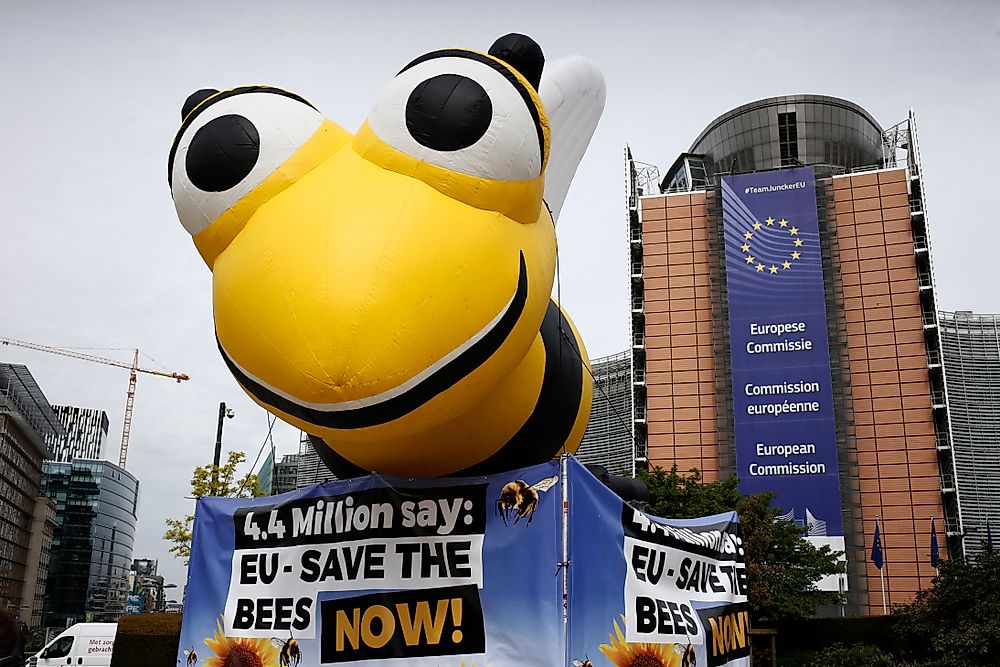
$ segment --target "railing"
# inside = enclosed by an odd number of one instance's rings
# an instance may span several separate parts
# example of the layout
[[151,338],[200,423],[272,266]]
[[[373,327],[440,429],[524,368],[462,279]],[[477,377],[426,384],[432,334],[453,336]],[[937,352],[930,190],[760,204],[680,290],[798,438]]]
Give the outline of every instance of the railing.
[[640,347],[644,346],[644,332],[638,331],[633,333],[633,347]]
[[946,434],[936,434],[936,446],[938,450],[947,450],[951,448],[950,437]]
[[633,383],[638,384],[644,384],[646,379],[646,373],[644,368],[636,368],[633,372]]
[[941,474],[940,479],[942,492],[955,492],[955,478],[953,473],[947,472]]
[[646,421],[646,409],[644,405],[636,405],[634,411],[634,416],[635,420],[640,421]]
[[632,227],[630,230],[630,241],[634,243],[641,243],[642,239],[642,233],[640,228],[636,227]]
[[642,262],[631,262],[631,271],[632,277],[642,278],[643,266]]
[[940,350],[933,348],[929,348],[927,351],[927,360],[929,366],[940,366],[942,362]]
[[914,247],[915,251],[920,252],[928,250],[927,239],[925,236],[920,235],[914,237]]
[[641,312],[644,306],[642,297],[636,297],[632,299],[632,310],[635,312]]
[[962,532],[960,523],[957,517],[945,517],[944,521],[946,534],[953,535],[961,535]]
[[929,271],[922,271],[918,273],[918,286],[922,289],[932,288],[933,284],[931,275]]
[[943,407],[945,404],[945,395],[943,391],[939,389],[933,389],[931,393],[932,403],[932,407]]
[[937,326],[937,320],[935,312],[932,310],[922,312],[922,321],[924,326]]

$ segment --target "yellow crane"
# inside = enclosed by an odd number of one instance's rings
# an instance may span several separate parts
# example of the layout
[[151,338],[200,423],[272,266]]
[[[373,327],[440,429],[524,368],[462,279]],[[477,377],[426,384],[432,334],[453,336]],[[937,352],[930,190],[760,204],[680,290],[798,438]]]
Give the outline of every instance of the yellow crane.
[[137,373],[142,373],[175,379],[178,383],[189,379],[188,374],[173,372],[166,372],[142,368],[139,364],[139,349],[133,349],[133,358],[131,363],[84,353],[78,351],[43,345],[26,341],[4,337],[0,337],[0,343],[69,357],[91,362],[123,368],[130,370],[130,377],[124,419],[119,462],[119,466],[125,468],[131,425],[135,391],[137,379]]

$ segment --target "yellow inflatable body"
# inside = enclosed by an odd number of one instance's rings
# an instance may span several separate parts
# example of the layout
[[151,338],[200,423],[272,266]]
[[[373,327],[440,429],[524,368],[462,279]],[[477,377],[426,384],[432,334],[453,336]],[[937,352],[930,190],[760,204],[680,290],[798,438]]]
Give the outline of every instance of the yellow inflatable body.
[[[586,352],[566,314],[550,299],[556,262],[555,223],[543,198],[553,136],[540,94],[541,50],[524,36],[508,35],[485,54],[466,50],[435,51],[415,60],[394,78],[354,135],[324,117],[301,97],[279,89],[260,86],[194,93],[188,100],[169,160],[170,183],[178,215],[213,274],[214,313],[219,350],[238,382],[258,404],[310,434],[325,463],[341,476],[370,471],[416,476],[487,473],[530,465],[577,448],[587,424],[592,392]],[[554,94],[565,119],[576,119],[556,143],[578,162],[603,107],[603,84],[592,65],[575,63]],[[562,177],[559,205],[569,183]]]

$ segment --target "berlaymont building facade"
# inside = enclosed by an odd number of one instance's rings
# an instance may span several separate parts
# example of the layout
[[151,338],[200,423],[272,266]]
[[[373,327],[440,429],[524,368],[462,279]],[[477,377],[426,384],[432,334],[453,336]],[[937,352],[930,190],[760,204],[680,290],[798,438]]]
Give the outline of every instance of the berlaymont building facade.
[[761,100],[735,108],[714,119],[664,174],[626,153],[631,291],[633,424],[637,465],[701,469],[708,481],[738,474],[743,491],[774,491],[786,517],[809,528],[809,540],[845,551],[846,576],[826,579],[821,587],[846,593],[846,613],[883,613],[880,572],[869,559],[876,519],[880,524],[888,605],[910,601],[936,575],[929,558],[932,520],[938,532],[942,557],[963,552],[963,533],[959,516],[928,222],[914,116],[886,128],[858,105],[832,96],[798,95]]

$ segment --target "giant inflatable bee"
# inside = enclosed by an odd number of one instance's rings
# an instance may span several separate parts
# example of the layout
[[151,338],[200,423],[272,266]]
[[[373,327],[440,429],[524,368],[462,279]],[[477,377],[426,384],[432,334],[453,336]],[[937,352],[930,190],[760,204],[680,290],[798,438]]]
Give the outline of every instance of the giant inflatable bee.
[[169,157],[169,180],[178,216],[213,274],[214,319],[219,352],[239,384],[258,404],[308,433],[327,465],[341,477],[372,471],[414,476],[476,475],[530,465],[576,449],[588,421],[592,390],[585,349],[568,317],[551,298],[556,262],[555,223],[570,183],[603,110],[604,82],[597,68],[576,56],[545,65],[539,45],[523,35],[506,35],[485,53],[457,48],[432,52],[411,61],[388,85],[354,135],[322,115],[301,96],[277,88],[258,86],[199,91],[188,97]]

